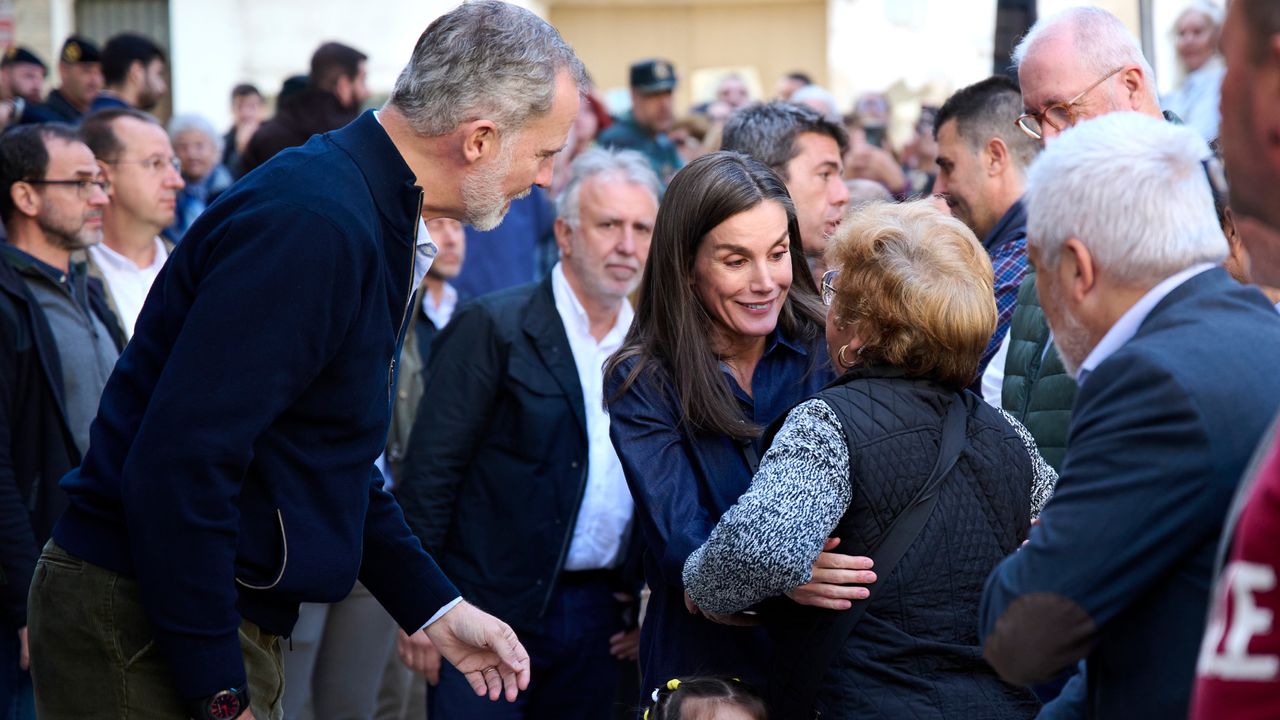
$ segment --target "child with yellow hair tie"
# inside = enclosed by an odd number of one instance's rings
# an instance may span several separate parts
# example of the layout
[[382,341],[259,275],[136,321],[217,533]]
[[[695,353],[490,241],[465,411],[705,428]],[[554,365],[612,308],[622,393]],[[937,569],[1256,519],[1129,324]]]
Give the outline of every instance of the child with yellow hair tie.
[[746,686],[735,678],[707,677],[683,680],[673,679],[653,690],[651,698],[653,703],[644,713],[643,720],[767,720],[768,715],[764,702]]

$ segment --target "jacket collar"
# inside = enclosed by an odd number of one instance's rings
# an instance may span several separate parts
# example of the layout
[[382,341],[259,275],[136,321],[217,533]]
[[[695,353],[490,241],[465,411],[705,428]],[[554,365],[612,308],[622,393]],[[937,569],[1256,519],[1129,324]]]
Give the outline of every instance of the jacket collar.
[[524,320],[524,331],[533,340],[538,353],[547,370],[561,388],[569,402],[581,430],[585,433],[586,424],[583,392],[577,369],[564,325],[555,303],[551,277],[549,273],[538,285],[529,301]]
[[[387,224],[399,230],[412,230],[416,225],[420,206],[421,190],[415,183],[415,177],[371,109],[343,128],[328,134],[329,139],[351,158],[363,175],[380,215]],[[412,231],[403,235],[405,243],[411,243]]]
[[983,247],[990,253],[994,252],[997,248],[1006,243],[1026,236],[1027,214],[1020,197],[1004,214],[993,228],[982,241]]
[[1239,286],[1221,267],[1215,266],[1191,276],[1163,297],[1151,310],[1141,324],[1136,334],[1140,335],[1150,324],[1153,318],[1157,318],[1175,304],[1193,296],[1218,291],[1222,289]]

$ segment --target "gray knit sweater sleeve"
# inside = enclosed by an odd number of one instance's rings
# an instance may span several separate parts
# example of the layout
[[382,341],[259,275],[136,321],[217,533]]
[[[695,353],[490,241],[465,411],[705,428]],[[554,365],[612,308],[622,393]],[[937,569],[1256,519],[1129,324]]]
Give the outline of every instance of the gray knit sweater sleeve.
[[1058,477],[1056,470],[1044,460],[1038,451],[1038,447],[1031,433],[1017,420],[1003,409],[999,411],[1019,435],[1030,457],[1033,468],[1033,473],[1031,491],[1031,507],[1030,512],[1032,520],[1037,519],[1055,490]]
[[813,565],[830,533],[834,530],[852,500],[852,490],[849,479],[849,452],[840,422],[826,402],[813,398],[793,408],[764,457],[748,491],[724,514],[706,542],[687,559],[683,569],[683,581],[691,598],[701,609],[716,613],[738,612],[810,581]]

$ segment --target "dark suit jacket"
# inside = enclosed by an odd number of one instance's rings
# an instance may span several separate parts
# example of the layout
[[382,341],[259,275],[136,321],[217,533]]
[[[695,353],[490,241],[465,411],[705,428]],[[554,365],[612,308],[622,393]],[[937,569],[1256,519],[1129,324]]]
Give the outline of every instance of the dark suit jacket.
[[1216,267],[1186,281],[1156,305],[1133,338],[1088,375],[1077,396],[1062,473],[1055,493],[1025,547],[1002,562],[988,579],[979,621],[987,659],[1007,681],[1025,684],[1044,681],[1076,661],[1087,656],[1087,717],[1128,719],[1185,717],[1205,619],[1215,550],[1233,493],[1254,449],[1280,405],[1280,376],[1273,369],[1280,352],[1280,316],[1256,289],[1241,287]]
[[434,341],[426,372],[424,395],[408,444],[397,494],[411,527],[467,597],[520,629],[537,627],[562,568],[586,485],[588,451],[583,393],[563,323],[556,309],[549,275],[544,281],[494,293],[462,306]]

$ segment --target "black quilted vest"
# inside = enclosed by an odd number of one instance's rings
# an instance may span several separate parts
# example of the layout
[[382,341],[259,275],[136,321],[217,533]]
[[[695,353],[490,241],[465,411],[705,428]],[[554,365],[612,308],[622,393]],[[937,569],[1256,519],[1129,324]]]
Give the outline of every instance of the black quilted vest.
[[[1024,444],[1003,416],[968,390],[962,395],[969,408],[966,445],[953,471],[943,480],[938,503],[926,526],[889,577],[880,577],[872,587],[869,607],[834,662],[827,668],[817,702],[822,718],[1030,718],[1040,706],[1031,691],[1003,684],[982,658],[977,633],[979,603],[986,577],[999,561],[1017,549],[1029,530],[1032,465]],[[937,458],[944,415],[953,392],[926,378],[909,379],[896,369],[871,367],[851,370],[815,396],[828,403],[840,420],[849,449],[853,500],[833,534],[842,540],[837,552],[867,555],[926,481]],[[776,660],[778,670],[803,665],[807,641],[802,633],[821,632],[836,612],[803,607],[790,602],[774,605],[770,627],[782,647]]]

